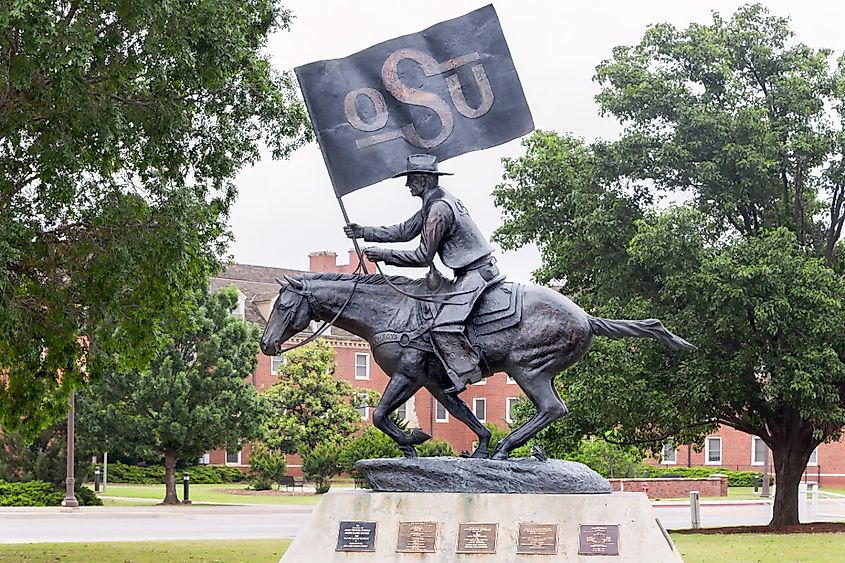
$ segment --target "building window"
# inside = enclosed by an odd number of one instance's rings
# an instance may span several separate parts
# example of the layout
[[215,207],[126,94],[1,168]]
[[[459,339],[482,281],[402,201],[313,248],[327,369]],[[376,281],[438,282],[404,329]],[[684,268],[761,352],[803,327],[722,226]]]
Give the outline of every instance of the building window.
[[368,380],[370,377],[370,365],[369,361],[370,359],[368,354],[356,353],[355,356],[355,380]]
[[506,375],[506,383],[509,384],[517,384],[517,383],[510,375]]
[[365,393],[361,393],[356,396],[357,402],[356,407],[361,416],[361,420],[365,421],[369,420],[369,396]]
[[721,437],[707,437],[705,443],[705,465],[720,465],[722,462],[722,441]]
[[519,401],[519,397],[510,397],[506,399],[506,414],[505,419],[508,424],[513,423],[512,412],[512,407]]
[[270,370],[272,375],[279,375],[282,367],[287,365],[287,356],[283,354],[278,355],[271,357],[271,366]]
[[755,436],[756,437],[752,437],[752,458],[751,465],[764,465],[766,454],[767,447],[764,441],[760,438]]
[[818,464],[818,446],[811,454],[808,462],[808,466],[817,466]]
[[481,422],[486,422],[486,398],[473,398],[473,411],[477,419]]
[[198,463],[200,465],[209,465],[210,461],[210,455],[209,453],[205,453],[199,458]]
[[448,413],[446,409],[443,405],[436,401],[435,422],[448,422]]
[[241,465],[241,449],[236,449],[234,450],[227,450],[226,455],[226,465]]
[[407,401],[404,403],[395,411],[398,419],[402,421],[406,421],[408,417],[407,414]]
[[677,464],[677,449],[672,442],[663,443],[661,459],[661,464]]

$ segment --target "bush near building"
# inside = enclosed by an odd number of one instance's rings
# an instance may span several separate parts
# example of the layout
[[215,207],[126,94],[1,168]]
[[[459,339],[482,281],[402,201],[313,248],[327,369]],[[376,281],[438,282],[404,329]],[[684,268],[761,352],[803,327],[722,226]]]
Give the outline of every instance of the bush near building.
[[[0,506],[10,507],[15,506],[21,507],[26,506],[59,506],[64,499],[66,492],[52,484],[44,481],[35,480],[23,482],[10,482],[0,481]],[[88,488],[80,487],[75,492],[76,498],[80,505],[85,506],[102,505],[102,501]]]
[[[116,462],[108,464],[108,481],[115,483],[140,484],[165,484],[166,469],[161,465],[137,466]],[[247,476],[239,469],[234,467],[198,465],[194,466],[186,466],[178,471],[190,473],[191,484],[220,484],[240,482],[246,482]]]
[[[640,475],[644,475],[647,477],[676,476],[684,478],[704,478],[709,477],[715,474],[727,475],[729,486],[746,487],[750,487],[754,485],[754,476],[762,474],[751,471],[736,471],[725,469],[718,467],[669,467],[665,468],[646,465],[640,465]],[[770,475],[770,483],[774,483],[775,475]]]

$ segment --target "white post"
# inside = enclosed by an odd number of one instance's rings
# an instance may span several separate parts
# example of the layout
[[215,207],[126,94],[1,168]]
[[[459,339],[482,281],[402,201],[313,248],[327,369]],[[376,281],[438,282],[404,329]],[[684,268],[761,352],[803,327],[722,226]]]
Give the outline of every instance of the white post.
[[624,492],[624,479],[621,479],[620,482],[620,492]]
[[697,529],[701,528],[700,503],[700,497],[698,491],[690,491],[691,526],[693,529]]
[[817,483],[813,483],[811,488],[813,497],[811,511],[811,517],[812,521],[818,521],[819,499],[819,488]]
[[108,452],[104,452],[103,458],[104,458],[103,468],[102,481],[102,490],[104,494],[106,491],[108,480]]
[[800,483],[798,491],[798,504],[799,522],[805,522],[808,520],[807,515],[807,496],[808,488],[806,483]]

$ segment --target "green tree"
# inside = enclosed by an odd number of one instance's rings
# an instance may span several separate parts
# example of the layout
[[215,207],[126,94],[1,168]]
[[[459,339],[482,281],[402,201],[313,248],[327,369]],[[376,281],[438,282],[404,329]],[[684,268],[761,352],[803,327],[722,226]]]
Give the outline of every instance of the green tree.
[[256,161],[263,142],[280,158],[308,137],[306,110],[295,98],[293,78],[273,71],[263,50],[269,32],[286,28],[292,16],[273,0],[160,1],[156,0],[112,1],[16,0],[0,9],[0,375],[0,426],[25,432],[30,438],[67,411],[68,392],[88,378],[98,378],[117,351],[136,369],[148,362],[160,345],[157,331],[148,328],[164,317],[179,325],[187,322],[181,297],[215,271],[228,239],[226,217],[237,191],[231,180],[242,167]]
[[337,475],[341,470],[339,455],[340,449],[337,443],[331,442],[326,442],[318,444],[302,454],[302,470],[305,478],[314,483],[316,494],[323,494],[329,491],[331,486],[331,478]]
[[278,381],[261,396],[268,405],[271,413],[265,438],[268,445],[288,453],[298,453],[305,455],[319,444],[327,442],[341,443],[361,427],[361,416],[355,406],[360,399],[359,394],[365,395],[368,404],[370,400],[370,393],[355,392],[349,383],[334,377],[335,363],[334,351],[323,339],[287,353],[287,362],[281,367]]
[[193,461],[207,450],[238,445],[245,440],[257,438],[264,422],[264,411],[256,389],[245,380],[256,368],[259,336],[257,327],[231,315],[237,303],[236,290],[229,288],[209,295],[206,289],[196,291],[193,297],[194,314],[190,330],[174,336],[145,371],[115,371],[104,376],[100,382],[87,386],[79,396],[79,439],[91,446],[108,442],[110,449],[141,457],[162,456],[166,472],[166,494],[163,504],[177,503],[175,476],[176,465],[181,460]]
[[274,482],[279,489],[283,478],[286,474],[287,467],[286,462],[286,456],[281,452],[272,450],[262,443],[257,443],[250,449],[249,462],[250,469],[253,476],[252,488],[268,490]]
[[[614,48],[612,58],[597,66],[600,113],[618,118],[625,130],[619,140],[590,142],[542,131],[525,140],[525,156],[505,161],[505,177],[494,196],[508,218],[496,237],[506,249],[536,242],[544,264],[535,274],[539,282],[554,282],[594,315],[621,318],[658,317],[701,348],[695,354],[674,353],[648,341],[595,341],[592,352],[562,377],[561,390],[573,413],[549,431],[573,440],[614,431],[626,443],[649,443],[655,451],[663,440],[696,444],[720,423],[760,437],[771,449],[778,482],[772,524],[798,523],[797,485],[811,453],[821,443],[839,438],[845,419],[845,282],[845,254],[841,237],[845,215],[845,136],[841,126],[845,117],[845,57],[833,68],[829,50],[815,50],[794,40],[785,19],[773,17],[762,6],[742,6],[730,20],[714,14],[712,23],[679,30],[665,23],[649,27],[639,45]],[[658,205],[667,197],[675,206]]]

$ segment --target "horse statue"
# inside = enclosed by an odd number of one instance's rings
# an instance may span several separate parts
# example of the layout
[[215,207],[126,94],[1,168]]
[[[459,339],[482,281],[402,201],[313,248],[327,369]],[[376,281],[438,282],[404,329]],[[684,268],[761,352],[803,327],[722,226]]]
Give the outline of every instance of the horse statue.
[[[427,335],[440,301],[427,288],[425,281],[378,274],[309,273],[277,281],[281,287],[261,339],[261,352],[271,356],[279,354],[283,343],[306,328],[312,320],[322,320],[369,341],[375,361],[391,378],[373,414],[373,424],[393,439],[407,458],[417,456],[414,447],[431,438],[424,432],[415,428],[409,435],[387,417],[424,386],[454,417],[468,426],[478,436],[478,445],[470,457],[487,458],[490,434],[459,395],[444,392],[450,385],[443,364]],[[487,291],[480,299],[467,323],[468,336],[480,357],[484,378],[503,371],[515,381],[536,408],[535,415],[502,439],[489,458],[504,461],[511,451],[525,443],[542,429],[568,412],[554,385],[554,377],[581,358],[591,346],[593,336],[653,338],[673,348],[691,350],[694,346],[666,329],[658,320],[611,320],[590,316],[565,296],[548,288],[503,282]],[[459,292],[450,292],[447,283],[440,290],[443,299],[460,298]]]

